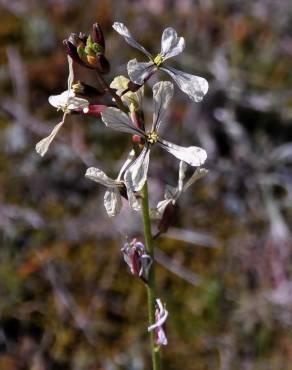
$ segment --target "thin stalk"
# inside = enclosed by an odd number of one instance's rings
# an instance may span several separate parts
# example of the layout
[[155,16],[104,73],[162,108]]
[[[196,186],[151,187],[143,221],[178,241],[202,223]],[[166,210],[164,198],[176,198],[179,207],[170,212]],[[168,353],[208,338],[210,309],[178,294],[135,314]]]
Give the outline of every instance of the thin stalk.
[[120,97],[120,96],[117,95],[114,90],[110,88],[106,81],[104,79],[102,75],[100,75],[97,71],[97,78],[98,82],[104,91],[112,96],[116,103],[117,107],[121,110],[126,113],[128,113],[128,109],[127,108],[123,103]]
[[[142,212],[144,229],[144,233],[147,252],[152,257],[153,263],[149,272],[149,277],[147,287],[148,302],[148,306],[149,326],[155,324],[155,297],[156,299],[155,290],[155,273],[154,252],[154,248],[149,211],[148,185],[147,180],[143,187],[142,192]],[[154,331],[150,331],[150,342],[152,357],[153,370],[161,370],[160,354],[159,349],[155,343],[155,335]]]

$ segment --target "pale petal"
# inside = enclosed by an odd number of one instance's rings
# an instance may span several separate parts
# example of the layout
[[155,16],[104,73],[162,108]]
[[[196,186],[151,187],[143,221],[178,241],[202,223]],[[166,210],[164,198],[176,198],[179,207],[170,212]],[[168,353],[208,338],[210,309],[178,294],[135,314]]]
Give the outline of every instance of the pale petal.
[[85,99],[74,96],[69,96],[67,103],[67,109],[69,110],[80,109],[82,110],[88,108],[89,104],[89,102]]
[[121,96],[122,101],[126,103],[129,108],[130,108],[132,104],[133,104],[136,109],[142,105],[142,100],[144,93],[144,86],[143,86],[135,92],[127,91],[129,92],[124,93],[128,88],[128,84],[130,81],[129,79],[122,75],[119,76],[115,77],[113,81],[111,82],[110,87],[117,90],[116,91],[117,95]]
[[108,214],[109,217],[112,217],[116,215],[120,212],[122,205],[121,195],[120,194],[117,188],[113,188],[105,192],[104,199],[104,205]]
[[89,103],[86,99],[80,98],[75,96],[75,93],[71,90],[67,90],[58,95],[53,95],[48,98],[49,103],[56,108],[64,110],[65,109],[70,110],[79,109],[83,110],[83,109],[88,107]]
[[206,175],[208,172],[208,170],[204,168],[197,168],[196,170],[191,177],[185,184],[183,188],[183,191],[185,191],[195,182]]
[[185,41],[183,37],[178,37],[176,32],[174,28],[169,27],[164,30],[164,31],[162,35],[161,44],[161,50],[160,54],[163,56],[164,60],[170,58],[179,54],[184,50],[185,46]]
[[70,91],[67,90],[58,95],[53,95],[49,96],[48,100],[50,104],[54,107],[58,109],[62,108],[66,106],[68,101],[68,94],[70,97]]
[[149,165],[150,151],[149,146],[145,145],[139,156],[137,158],[125,173],[124,178],[125,183],[127,187],[129,187],[134,191],[140,191],[142,188],[147,179],[147,174]]
[[134,160],[135,158],[135,151],[133,150],[131,150],[128,155],[126,160],[122,166],[120,170],[118,175],[117,180],[121,180],[120,179],[122,176],[124,172]]
[[46,137],[39,142],[37,143],[35,148],[37,153],[41,156],[44,156],[48,150],[51,143],[54,139],[60,129],[64,123],[65,121],[66,113],[65,113],[61,122],[55,126],[50,135]]
[[205,161],[207,157],[207,154],[205,150],[201,148],[195,146],[187,147],[182,147],[159,138],[158,142],[163,149],[164,149],[173,155],[177,158],[187,163],[192,166],[201,166]]
[[164,193],[164,198],[167,200],[174,200],[178,192],[178,188],[177,187],[169,186],[171,185],[166,185]]
[[149,62],[138,62],[137,59],[133,59],[128,62],[127,67],[128,74],[132,82],[139,85],[143,85],[144,83],[157,69],[156,65],[151,61]]
[[130,32],[126,26],[122,23],[118,22],[114,22],[113,26],[112,26],[116,32],[118,32],[125,40],[128,44],[144,53],[145,55],[151,59],[152,59],[152,57],[150,53],[141,45],[135,40]]
[[154,324],[149,326],[148,328],[148,332],[149,332],[157,328],[162,326],[165,322],[168,316],[168,312],[163,306],[160,299],[156,299],[156,302],[158,306],[159,312],[159,318]]
[[171,67],[162,67],[161,69],[168,73],[174,80],[182,91],[188,95],[190,99],[196,102],[201,102],[208,89],[208,84],[207,80],[201,77],[189,74],[175,69]]
[[174,88],[172,83],[168,81],[163,81],[156,83],[153,87],[154,110],[152,129],[153,132],[153,130],[158,131],[161,123],[164,117],[170,101],[173,96]]
[[121,132],[133,134],[137,134],[144,137],[145,135],[142,130],[141,130],[134,126],[129,116],[117,108],[110,107],[101,113],[101,115],[102,119],[106,126],[110,128]]
[[166,345],[168,344],[168,340],[164,331],[163,327],[158,327],[160,328],[157,328],[156,336],[157,336],[156,340],[156,344],[161,345]]
[[165,199],[163,200],[158,202],[156,206],[156,208],[152,208],[150,211],[150,217],[153,219],[161,219],[163,215],[165,208],[169,205],[167,204],[172,203],[175,201],[172,199]]
[[85,177],[102,185],[106,187],[116,187],[119,185],[121,185],[121,182],[113,179],[107,176],[104,172],[99,169],[94,167],[89,167],[91,168],[88,168],[85,174]]
[[73,61],[72,59],[69,55],[67,56],[69,69],[68,82],[68,91],[70,91],[73,83],[74,78]]
[[136,211],[140,211],[141,209],[141,203],[139,199],[135,196],[135,194],[129,186],[127,186],[127,193],[129,204],[132,209]]
[[179,169],[178,186],[178,192],[182,192],[183,188],[183,184],[185,177],[186,170],[187,168],[187,164],[185,162],[181,161],[179,165]]

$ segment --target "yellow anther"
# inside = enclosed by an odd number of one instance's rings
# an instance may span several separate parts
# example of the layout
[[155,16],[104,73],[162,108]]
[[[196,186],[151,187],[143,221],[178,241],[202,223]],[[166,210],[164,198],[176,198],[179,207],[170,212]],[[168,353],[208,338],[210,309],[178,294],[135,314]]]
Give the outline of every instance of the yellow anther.
[[147,134],[147,140],[150,144],[154,144],[158,141],[159,137],[157,133],[158,132],[153,131]]
[[164,61],[164,59],[162,55],[158,54],[154,59],[153,61],[156,66],[159,67]]

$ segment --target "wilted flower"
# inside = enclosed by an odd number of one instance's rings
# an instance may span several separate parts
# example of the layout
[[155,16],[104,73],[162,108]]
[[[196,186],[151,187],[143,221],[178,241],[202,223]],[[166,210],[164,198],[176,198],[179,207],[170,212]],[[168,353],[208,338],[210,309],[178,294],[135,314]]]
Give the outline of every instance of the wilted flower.
[[208,173],[208,170],[204,168],[197,168],[190,178],[184,183],[187,166],[186,162],[180,161],[179,168],[178,184],[177,187],[174,187],[167,185],[165,189],[164,195],[164,199],[157,204],[156,208],[151,210],[151,216],[154,218],[162,218],[166,209],[170,204],[174,206],[176,202],[183,192],[184,192],[195,182]]
[[139,62],[135,59],[130,60],[128,63],[127,68],[130,79],[136,84],[141,85],[155,73],[159,68],[170,75],[173,80],[177,83],[178,87],[192,99],[196,102],[201,101],[208,90],[208,83],[204,78],[189,74],[168,66],[165,66],[164,62],[170,58],[180,54],[185,49],[185,41],[183,37],[178,37],[176,32],[173,28],[169,27],[164,30],[161,41],[161,51],[157,56],[153,56],[141,45],[135,40],[129,30],[123,23],[115,22],[113,27],[125,40],[128,44],[144,53],[149,58],[150,62]]
[[68,82],[68,89],[59,95],[53,95],[49,97],[49,103],[56,108],[63,111],[63,116],[62,121],[55,126],[50,135],[40,141],[36,145],[36,150],[39,155],[44,156],[49,148],[51,143],[64,123],[67,115],[73,111],[83,112],[87,112],[89,103],[86,99],[80,98],[76,96],[74,91],[72,87],[74,77],[73,66],[73,62],[70,56],[68,56],[69,71]]
[[141,190],[147,178],[147,174],[149,165],[150,151],[151,147],[156,143],[160,145],[164,149],[173,155],[177,158],[186,162],[192,166],[200,166],[205,162],[207,155],[205,150],[195,146],[187,147],[182,147],[167,141],[159,137],[158,132],[161,123],[165,115],[169,102],[173,95],[173,84],[170,82],[163,81],[156,83],[153,87],[154,111],[152,126],[150,130],[146,132],[140,128],[135,127],[128,115],[118,109],[110,107],[102,113],[102,119],[107,126],[118,131],[124,132],[140,136],[145,142],[145,144],[140,154],[125,172],[124,177],[125,183],[135,191]]
[[145,247],[142,243],[137,241],[137,239],[133,239],[130,243],[126,243],[121,250],[125,261],[129,267],[132,274],[135,276],[141,277],[146,283],[148,279],[149,270],[151,266],[152,262],[152,258],[148,255]]
[[155,341],[157,345],[167,345],[168,341],[164,330],[164,325],[166,320],[168,316],[168,312],[162,304],[160,299],[156,299],[157,309],[156,307],[155,316],[155,324],[152,325],[148,327],[148,332],[152,331],[153,329],[155,332]]
[[104,54],[105,50],[105,42],[103,34],[101,29],[97,22],[93,26],[92,36],[88,36],[82,33],[78,35],[72,32],[67,40],[66,38],[63,42],[67,50],[67,53],[71,56],[73,60],[81,65],[91,69],[95,69],[102,73],[108,73],[110,69],[110,65]]
[[128,157],[122,167],[118,175],[117,179],[113,179],[107,176],[104,172],[97,168],[93,167],[88,168],[84,176],[94,181],[103,185],[108,188],[104,196],[104,205],[106,210],[109,217],[112,217],[116,215],[120,212],[122,205],[121,192],[126,189],[129,203],[132,209],[136,210],[140,210],[140,205],[134,194],[130,188],[125,189],[125,183],[121,179],[122,175],[127,167],[130,165],[134,158],[134,151],[131,151]]

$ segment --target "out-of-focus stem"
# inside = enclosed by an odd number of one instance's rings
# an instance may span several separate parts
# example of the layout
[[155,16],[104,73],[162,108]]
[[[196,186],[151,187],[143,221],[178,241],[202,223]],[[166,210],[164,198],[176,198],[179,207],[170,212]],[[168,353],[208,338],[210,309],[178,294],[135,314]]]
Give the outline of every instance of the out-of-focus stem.
[[[144,229],[144,233],[146,246],[148,254],[150,255],[153,261],[149,274],[149,277],[147,286],[148,304],[149,326],[155,324],[155,274],[154,251],[154,247],[152,234],[151,229],[151,224],[149,212],[148,186],[148,185],[147,180],[142,190],[142,210]],[[158,348],[155,343],[155,335],[154,331],[150,331],[150,343],[151,347],[152,357],[153,370],[160,370],[161,368],[160,363],[160,353]]]
[[118,108],[123,111],[123,112],[128,113],[128,109],[127,108],[123,103],[120,97],[120,96],[117,95],[113,89],[111,89],[104,79],[102,75],[97,72],[97,78],[98,82],[103,90],[107,93],[111,95],[115,101]]

